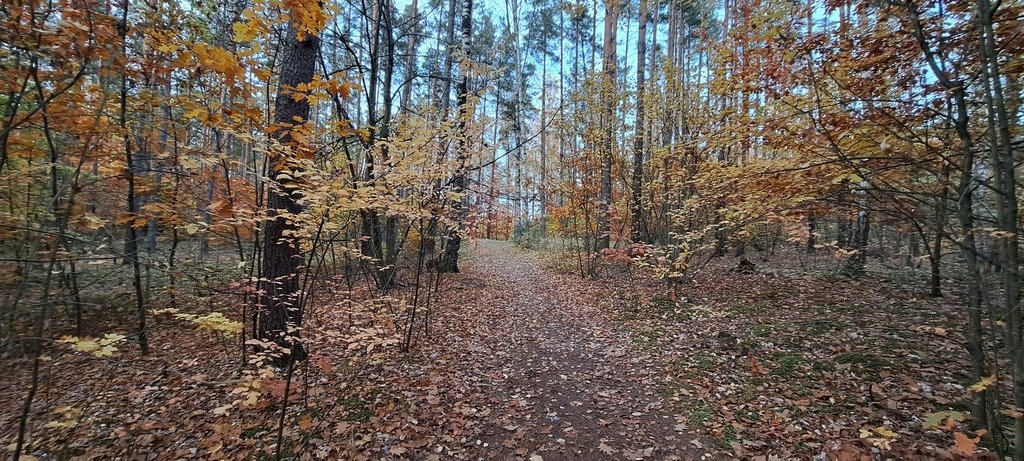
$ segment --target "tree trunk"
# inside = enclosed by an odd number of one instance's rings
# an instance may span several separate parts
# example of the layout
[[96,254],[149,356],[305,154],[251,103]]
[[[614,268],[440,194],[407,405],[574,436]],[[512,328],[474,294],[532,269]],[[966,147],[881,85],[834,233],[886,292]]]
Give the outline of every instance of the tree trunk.
[[418,48],[419,28],[418,0],[413,0],[410,7],[411,17],[412,25],[408,32],[408,38],[406,62],[406,73],[400,105],[400,112],[404,114],[408,112],[411,108],[413,82],[413,78],[416,73],[415,69],[416,65],[416,52]]
[[868,197],[867,190],[871,187],[869,182],[866,178],[861,180],[859,188],[854,193],[859,197],[858,202],[859,208],[855,225],[849,238],[851,243],[851,248],[854,252],[847,261],[843,269],[843,273],[853,276],[862,274],[864,272],[866,263],[866,252],[869,240],[870,222],[871,216],[867,201]]
[[604,140],[599,202],[598,236],[596,250],[608,249],[610,245],[610,218],[612,203],[612,181],[611,177],[614,145],[615,140],[614,131],[615,88],[616,84],[616,38],[618,14],[621,0],[605,0],[606,7],[604,29],[604,47],[602,61],[604,79],[602,83],[604,108],[603,119]]
[[297,86],[312,83],[319,46],[319,36],[307,34],[300,38],[294,25],[285,33],[278,92],[275,102],[274,137],[286,150],[270,153],[270,186],[267,205],[270,218],[263,226],[264,242],[259,298],[254,313],[254,338],[275,342],[284,349],[281,353],[282,360],[304,360],[305,353],[294,332],[287,331],[302,324],[302,307],[299,303],[300,297],[299,271],[303,260],[298,240],[291,236],[299,228],[291,217],[303,211],[295,191],[295,170],[300,165],[293,160],[308,155],[307,147],[293,138],[291,130],[309,120],[310,106],[307,98],[294,98]]
[[643,175],[645,120],[645,76],[646,38],[647,23],[649,19],[647,0],[640,0],[637,51],[636,115],[633,154],[631,220],[631,237],[634,242],[641,242],[649,240],[644,231],[642,200],[643,192]]
[[[458,106],[459,114],[458,131],[461,135],[458,142],[457,150],[458,166],[452,181],[452,192],[462,195],[466,188],[466,170],[471,144],[468,139],[469,133],[467,128],[470,115],[469,98],[469,66],[461,66],[462,72],[462,77],[457,89],[458,93]],[[458,262],[462,236],[462,227],[467,216],[465,206],[466,198],[461,196],[452,206],[455,225],[449,232],[449,237],[441,257],[438,263],[438,271],[443,272],[458,272]],[[472,0],[463,0],[463,15],[461,25],[462,33],[460,51],[461,58],[467,61],[470,57],[472,30]]]
[[817,244],[816,241],[817,224],[815,216],[809,216],[807,221],[808,237],[806,243],[806,250],[809,254],[815,252],[815,248]]
[[540,204],[540,235],[543,239],[547,234],[547,211],[548,207],[547,186],[547,129],[546,125],[547,121],[547,84],[547,49],[541,51],[543,56],[542,65],[541,92],[540,133],[540,182],[539,186]]
[[[1007,349],[1011,366],[1013,403],[1018,408],[1024,408],[1024,340],[1022,336],[1021,287],[1019,275],[1018,212],[1016,169],[1010,127],[1014,117],[1006,110],[998,51],[993,24],[996,7],[988,0],[978,0],[978,19],[981,38],[981,53],[984,60],[982,78],[985,94],[990,142],[990,151],[997,201],[997,228],[1003,234],[996,238],[1004,293],[1002,306],[1007,320]],[[1024,460],[1024,418],[1014,418],[1013,459]]]
[[[962,234],[961,247],[967,268],[966,307],[968,320],[965,335],[971,362],[970,376],[974,383],[988,375],[987,361],[984,345],[982,320],[983,282],[978,258],[979,250],[974,231],[974,211],[973,206],[974,190],[975,142],[969,130],[970,121],[965,82],[951,78],[927,40],[918,11],[912,4],[907,4],[917,42],[932,73],[943,87],[948,90],[955,114],[951,114],[953,126],[962,144],[962,153],[960,169],[960,179],[956,189],[957,205],[957,215]],[[999,392],[996,388],[975,394],[971,412],[981,427],[986,427],[994,440],[1001,440],[1001,426],[999,414],[991,403],[993,392]]]
[[[146,311],[143,297],[140,266],[137,228],[134,223],[139,204],[136,195],[136,179],[135,174],[137,169],[136,160],[132,150],[131,134],[127,124],[127,114],[128,76],[122,71],[120,86],[119,127],[122,131],[126,168],[127,192],[126,201],[128,212],[131,217],[126,227],[125,252],[125,262],[132,265],[132,281],[137,314],[138,330],[138,339],[142,355],[148,355],[149,349],[146,322]],[[122,16],[118,26],[121,42],[121,51],[123,59],[127,58],[128,3],[125,3]]]

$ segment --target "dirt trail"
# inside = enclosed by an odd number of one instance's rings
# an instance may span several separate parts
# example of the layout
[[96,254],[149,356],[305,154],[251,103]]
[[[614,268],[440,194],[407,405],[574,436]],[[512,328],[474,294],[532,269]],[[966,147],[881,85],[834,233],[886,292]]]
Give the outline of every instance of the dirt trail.
[[647,358],[632,349],[628,334],[620,330],[613,317],[594,304],[577,277],[553,273],[538,257],[503,242],[481,241],[469,251],[457,284],[475,288],[458,294],[473,292],[455,301],[473,312],[482,323],[462,333],[459,344],[474,371],[461,377],[489,398],[473,452],[480,457],[502,457],[527,458],[537,454],[545,459],[699,459],[711,450],[695,448],[694,437],[676,430],[677,420],[666,408],[667,404],[656,379],[657,371]]

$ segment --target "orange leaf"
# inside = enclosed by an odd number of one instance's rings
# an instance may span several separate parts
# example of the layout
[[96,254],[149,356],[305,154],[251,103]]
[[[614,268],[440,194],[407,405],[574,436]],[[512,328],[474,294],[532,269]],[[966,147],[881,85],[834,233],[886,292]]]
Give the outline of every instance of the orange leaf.
[[308,415],[303,415],[298,421],[299,427],[303,430],[308,430],[312,425],[312,417]]
[[972,438],[961,432],[956,432],[954,435],[955,445],[953,448],[956,452],[962,455],[967,456],[973,455],[976,449],[976,445],[980,441],[980,437]]
[[759,362],[753,355],[749,355],[749,361],[752,374],[757,375],[763,375],[767,373],[767,371]]

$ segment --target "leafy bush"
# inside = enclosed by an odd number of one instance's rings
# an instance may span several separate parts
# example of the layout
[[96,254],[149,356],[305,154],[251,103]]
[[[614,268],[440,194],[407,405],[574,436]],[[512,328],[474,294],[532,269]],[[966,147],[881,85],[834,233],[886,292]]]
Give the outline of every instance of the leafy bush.
[[521,248],[534,249],[544,247],[544,234],[542,226],[539,222],[533,222],[521,221],[516,226],[513,232],[512,240],[514,244]]

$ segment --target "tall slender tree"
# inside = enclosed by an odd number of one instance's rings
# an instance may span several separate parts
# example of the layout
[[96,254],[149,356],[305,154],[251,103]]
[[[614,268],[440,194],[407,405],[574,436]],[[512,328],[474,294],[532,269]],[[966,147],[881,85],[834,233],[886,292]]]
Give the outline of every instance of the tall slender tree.
[[636,114],[633,153],[632,177],[631,224],[631,237],[634,242],[647,241],[643,217],[642,198],[644,193],[643,186],[644,139],[646,127],[645,108],[645,66],[647,35],[647,24],[649,20],[647,0],[639,0],[638,39],[636,55],[637,59],[636,80]]
[[472,0],[463,0],[460,49],[459,55],[463,61],[460,67],[461,78],[457,88],[458,94],[458,121],[457,164],[455,173],[451,183],[451,188],[457,197],[452,206],[452,212],[454,224],[450,230],[443,254],[438,264],[438,270],[442,272],[459,272],[458,264],[461,247],[463,227],[467,218],[466,199],[463,194],[466,190],[467,168],[472,144],[469,138],[468,122],[471,115],[469,84],[471,70],[470,55],[472,36]]
[[602,125],[603,135],[601,177],[600,182],[598,236],[596,250],[608,249],[610,245],[611,234],[610,221],[612,202],[612,168],[615,146],[615,107],[617,97],[615,91],[617,70],[616,72],[617,58],[616,47],[618,23],[618,15],[621,8],[621,0],[605,0],[604,39],[604,47],[602,57],[602,92],[603,106]]
[[275,342],[285,350],[282,356],[290,360],[301,360],[305,358],[305,351],[296,339],[297,332],[288,330],[301,326],[303,306],[299,303],[301,298],[299,276],[303,258],[296,233],[298,229],[293,217],[302,212],[296,171],[301,168],[299,161],[311,155],[310,149],[296,132],[304,129],[310,115],[310,104],[302,89],[313,81],[320,42],[318,35],[292,22],[282,40],[282,59],[279,74],[279,86],[274,105],[274,122],[271,131],[280,148],[270,150],[270,188],[267,202],[268,218],[263,227],[264,248],[262,254],[262,267],[254,323],[254,337]]

